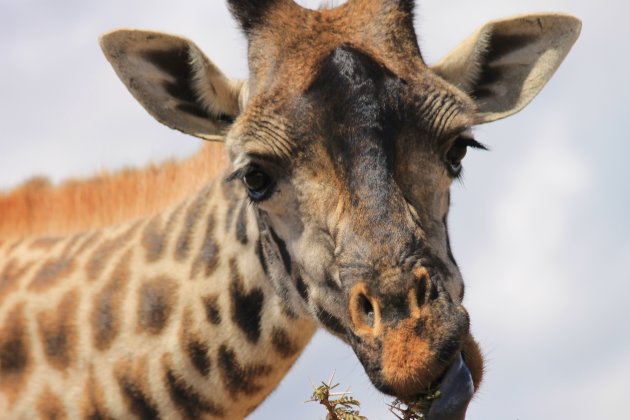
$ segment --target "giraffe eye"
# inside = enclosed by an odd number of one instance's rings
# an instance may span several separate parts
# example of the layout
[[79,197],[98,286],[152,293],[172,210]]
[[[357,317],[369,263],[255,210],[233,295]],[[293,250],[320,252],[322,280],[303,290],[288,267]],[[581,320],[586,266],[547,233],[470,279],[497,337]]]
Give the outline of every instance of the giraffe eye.
[[462,162],[467,153],[467,149],[470,147],[484,150],[488,150],[485,146],[472,138],[464,136],[459,136],[453,143],[446,155],[446,163],[452,176],[457,176],[461,173],[462,167]]
[[249,196],[253,201],[258,202],[268,198],[272,189],[272,181],[270,176],[264,172],[258,169],[252,169],[243,176],[242,180],[247,190]]
[[451,147],[447,153],[446,158],[449,169],[453,175],[458,175],[462,168],[462,161],[466,155],[468,146],[467,142],[463,138],[458,138]]

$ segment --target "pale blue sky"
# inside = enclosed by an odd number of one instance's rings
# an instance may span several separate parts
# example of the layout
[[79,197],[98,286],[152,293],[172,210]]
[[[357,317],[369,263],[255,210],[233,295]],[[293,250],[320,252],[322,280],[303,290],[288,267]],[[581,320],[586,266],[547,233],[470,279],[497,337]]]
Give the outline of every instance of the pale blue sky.
[[[435,61],[480,25],[491,19],[532,11],[563,11],[584,19],[583,34],[552,81],[525,111],[504,121],[477,128],[476,136],[493,150],[489,153],[472,152],[465,161],[466,175],[462,185],[455,185],[450,222],[454,252],[461,266],[467,286],[466,303],[476,335],[486,353],[488,363],[485,383],[469,411],[469,419],[630,419],[630,320],[628,298],[630,294],[630,167],[627,162],[630,151],[629,61],[630,3],[618,1],[506,0],[427,0],[419,4],[416,25],[424,55],[429,62]],[[113,169],[192,153],[200,142],[159,125],[131,97],[101,54],[97,41],[98,34],[117,27],[139,27],[178,33],[194,40],[228,75],[246,78],[245,43],[220,0],[152,0],[93,2],[74,0],[0,0],[0,189],[8,188],[35,174],[47,175],[56,181],[72,176],[84,176],[105,168]],[[277,391],[252,415],[251,419],[324,418],[318,406],[302,404],[310,395],[311,383],[326,379],[336,368],[337,378],[364,402],[364,412],[370,419],[389,418],[384,403],[390,401],[374,390],[351,350],[327,334],[318,334]],[[317,1],[299,1],[313,7]]]

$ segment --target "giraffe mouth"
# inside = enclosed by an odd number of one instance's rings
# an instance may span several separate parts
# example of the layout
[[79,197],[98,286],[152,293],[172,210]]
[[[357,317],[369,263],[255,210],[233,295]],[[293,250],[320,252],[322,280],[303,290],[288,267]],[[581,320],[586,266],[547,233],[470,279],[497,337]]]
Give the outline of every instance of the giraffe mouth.
[[440,397],[434,400],[427,414],[427,420],[464,420],[468,405],[472,398],[474,393],[474,386],[471,372],[462,357],[461,352],[447,370],[439,384]]

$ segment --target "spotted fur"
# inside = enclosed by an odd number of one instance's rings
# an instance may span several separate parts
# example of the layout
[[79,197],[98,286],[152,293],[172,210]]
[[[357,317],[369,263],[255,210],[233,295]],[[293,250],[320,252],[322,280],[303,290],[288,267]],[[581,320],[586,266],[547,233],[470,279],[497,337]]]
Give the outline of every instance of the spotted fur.
[[49,363],[57,369],[62,370],[68,369],[72,364],[76,362],[78,330],[77,309],[79,296],[77,290],[71,290],[63,296],[58,306],[51,311],[43,311],[37,315],[37,319],[42,342],[44,347],[44,352]]

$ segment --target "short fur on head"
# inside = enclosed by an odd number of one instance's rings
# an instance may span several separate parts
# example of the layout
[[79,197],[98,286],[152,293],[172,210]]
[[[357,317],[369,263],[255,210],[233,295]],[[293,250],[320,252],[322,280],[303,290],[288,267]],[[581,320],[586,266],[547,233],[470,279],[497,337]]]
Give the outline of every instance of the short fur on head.
[[256,27],[263,25],[265,21],[264,18],[269,9],[273,7],[277,7],[280,3],[288,4],[292,5],[294,3],[290,0],[254,0],[250,1],[232,0],[228,0],[229,7],[233,15],[239,22],[242,29],[248,33]]

